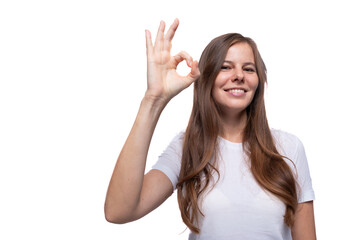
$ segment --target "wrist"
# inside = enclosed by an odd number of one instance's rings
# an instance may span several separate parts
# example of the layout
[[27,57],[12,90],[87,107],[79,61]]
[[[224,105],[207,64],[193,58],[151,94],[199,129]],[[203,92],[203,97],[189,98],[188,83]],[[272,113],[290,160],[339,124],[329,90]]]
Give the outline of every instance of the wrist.
[[145,94],[141,102],[141,108],[144,109],[148,109],[144,111],[149,111],[149,114],[159,117],[167,104],[167,100],[166,102],[164,99],[154,96],[146,94]]
[[151,93],[147,92],[146,92],[142,100],[142,103],[153,106],[151,107],[160,108],[162,110],[167,104],[170,100],[163,97],[152,95]]

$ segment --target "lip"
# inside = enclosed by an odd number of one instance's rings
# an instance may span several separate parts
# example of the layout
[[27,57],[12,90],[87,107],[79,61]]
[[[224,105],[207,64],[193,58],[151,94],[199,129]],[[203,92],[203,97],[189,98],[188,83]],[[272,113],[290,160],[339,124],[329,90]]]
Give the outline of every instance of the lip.
[[[232,88],[224,89],[226,93],[227,93],[235,97],[241,97],[245,95],[247,91],[246,89],[239,87],[235,87],[237,88]],[[240,91],[230,91],[232,90],[242,90]]]
[[224,89],[224,91],[229,92],[231,90],[243,90],[246,94],[247,91],[248,90],[242,87],[234,87],[232,88],[228,88]]

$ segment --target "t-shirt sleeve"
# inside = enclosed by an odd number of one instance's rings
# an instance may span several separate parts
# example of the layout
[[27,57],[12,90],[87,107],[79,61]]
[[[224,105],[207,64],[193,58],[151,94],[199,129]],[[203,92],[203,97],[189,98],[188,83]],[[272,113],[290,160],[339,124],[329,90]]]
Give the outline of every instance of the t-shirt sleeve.
[[180,132],[177,136],[176,135],[167,147],[159,157],[157,161],[152,167],[152,169],[156,169],[162,171],[170,180],[173,186],[174,191],[178,182],[181,165],[182,150],[183,144],[184,132]]
[[[315,196],[314,191],[312,185],[312,179],[311,179],[309,167],[305,151],[303,144],[299,138],[294,135],[278,130],[273,130],[273,135],[277,141],[280,153],[285,156],[289,158],[293,163],[285,159],[294,173],[297,181],[299,185],[298,194],[298,202],[300,203],[315,200]],[[294,168],[294,163],[295,165],[296,168]]]
[[296,166],[298,184],[300,185],[300,188],[298,192],[298,202],[300,203],[310,201],[315,199],[315,196],[314,191],[312,185],[312,180],[310,174],[310,172],[306,155],[304,147],[302,143],[299,139],[297,139],[297,143],[296,150],[294,154],[293,160]]

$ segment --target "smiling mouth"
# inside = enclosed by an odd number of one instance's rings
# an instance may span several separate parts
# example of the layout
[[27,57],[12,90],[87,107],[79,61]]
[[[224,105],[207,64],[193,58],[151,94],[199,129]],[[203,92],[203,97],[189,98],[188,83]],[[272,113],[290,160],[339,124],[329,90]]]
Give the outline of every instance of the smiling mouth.
[[225,92],[234,93],[245,93],[246,91],[242,89],[229,89],[224,91],[227,91]]

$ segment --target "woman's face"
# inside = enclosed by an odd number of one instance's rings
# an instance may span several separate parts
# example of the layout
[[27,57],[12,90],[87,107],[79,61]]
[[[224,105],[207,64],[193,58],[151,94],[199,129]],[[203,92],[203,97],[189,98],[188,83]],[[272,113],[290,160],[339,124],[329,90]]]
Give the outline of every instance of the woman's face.
[[217,104],[221,107],[222,111],[226,114],[238,114],[247,108],[251,102],[253,98],[259,82],[256,70],[254,56],[252,49],[247,43],[236,43],[228,49],[228,51],[221,69],[215,80],[212,90],[212,95]]

